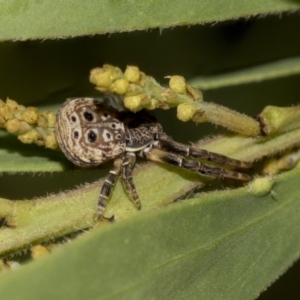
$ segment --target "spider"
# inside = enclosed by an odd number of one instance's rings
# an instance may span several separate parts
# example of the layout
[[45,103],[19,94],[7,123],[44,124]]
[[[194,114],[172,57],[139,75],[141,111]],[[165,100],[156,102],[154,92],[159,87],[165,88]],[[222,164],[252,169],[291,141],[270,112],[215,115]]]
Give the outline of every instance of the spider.
[[[95,167],[107,161],[114,159],[113,167],[105,178],[98,200],[97,211],[98,218],[102,218],[108,200],[119,176],[121,176],[125,190],[133,202],[137,209],[141,209],[141,203],[132,178],[132,172],[137,156],[153,161],[169,164],[206,175],[219,178],[230,178],[247,182],[251,177],[245,173],[199,162],[195,159],[207,161],[222,165],[227,165],[239,169],[247,169],[251,167],[250,163],[237,160],[215,153],[176,142],[163,131],[162,127],[153,116],[143,110],[136,113],[124,110],[116,101],[109,103],[101,102],[94,98],[67,99],[60,109],[57,115],[56,135],[58,143],[62,151],[71,162],[81,167]],[[113,95],[107,100],[114,100]]]

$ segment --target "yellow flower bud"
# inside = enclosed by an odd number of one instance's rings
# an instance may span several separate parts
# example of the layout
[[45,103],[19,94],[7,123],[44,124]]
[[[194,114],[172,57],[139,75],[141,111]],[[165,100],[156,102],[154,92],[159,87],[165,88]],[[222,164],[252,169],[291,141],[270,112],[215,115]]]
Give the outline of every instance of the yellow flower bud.
[[107,64],[106,63],[103,67],[103,70],[110,75],[111,82],[112,81],[114,81],[123,77],[123,74],[121,70],[117,67]]
[[29,124],[36,124],[38,120],[38,109],[34,107],[27,107],[23,113],[22,116],[23,121]]
[[37,125],[40,127],[46,128],[47,126],[48,125],[46,116],[42,114],[41,113],[38,117]]
[[114,92],[120,95],[121,95],[125,94],[128,88],[129,84],[129,82],[125,79],[119,79],[115,81],[113,85]]
[[175,75],[177,76],[171,76],[170,78],[169,85],[171,90],[177,93],[182,94],[186,93],[186,82],[184,77]]
[[58,144],[55,136],[55,132],[53,131],[48,133],[45,139],[45,147],[52,149],[56,149],[58,148]]
[[6,122],[5,127],[8,133],[14,133],[18,131],[19,131],[20,127],[20,120],[13,118],[15,119],[11,119]]
[[124,75],[127,80],[132,83],[138,83],[139,80],[141,76],[141,73],[138,67],[134,66],[127,66],[126,71],[125,69]]
[[141,110],[142,108],[141,103],[142,105],[143,96],[141,95],[138,95],[134,96],[128,96],[124,98],[124,106],[130,110],[135,112]]
[[6,104],[5,106],[1,108],[1,115],[3,119],[4,117],[4,120],[8,120],[14,118],[14,114],[12,110],[13,109],[10,109]]
[[14,113],[19,111],[19,106],[17,102],[11,99],[7,98],[6,103],[7,107],[11,109],[10,110],[14,112]]
[[44,246],[40,245],[36,245],[31,248],[31,255],[33,259],[35,259],[45,256],[45,255],[49,254],[49,250]]
[[20,119],[20,124],[18,133],[21,134],[25,133],[31,130],[32,128],[29,124],[21,120]]
[[92,69],[90,73],[90,81],[97,86],[103,88],[108,89],[111,85],[112,81],[111,80],[110,72],[106,72],[104,69],[100,68],[94,68],[96,69]]
[[26,144],[29,144],[37,141],[39,137],[39,133],[35,130],[34,129],[24,134],[18,136],[18,139],[22,142]]
[[53,112],[49,111],[45,111],[41,114],[47,118],[47,127],[52,128],[54,128],[56,124],[56,116]]
[[187,103],[183,103],[179,105],[178,104],[177,111],[177,115],[178,119],[184,122],[185,122],[191,119],[194,115],[196,111],[196,109],[194,105]]
[[257,196],[263,196],[271,192],[275,182],[274,178],[271,176],[267,176],[263,177],[259,177],[254,179],[249,185],[249,192],[254,195]]

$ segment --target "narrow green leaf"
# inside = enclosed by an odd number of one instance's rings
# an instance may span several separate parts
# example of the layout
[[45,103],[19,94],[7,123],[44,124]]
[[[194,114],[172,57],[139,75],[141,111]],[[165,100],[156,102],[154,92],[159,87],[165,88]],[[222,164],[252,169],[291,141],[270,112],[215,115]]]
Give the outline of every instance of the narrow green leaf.
[[296,169],[281,175],[274,179],[258,179],[252,184],[243,188],[200,195],[195,199],[170,206],[160,211],[144,214],[126,221],[94,231],[46,258],[26,266],[21,270],[9,275],[0,282],[0,293],[10,299],[136,299],[245,299],[253,299],[283,272],[299,257],[300,241],[298,232],[299,224],[300,203],[298,192],[294,187],[299,185],[300,170]]
[[0,22],[0,40],[19,39],[53,38],[112,32],[129,31],[159,27],[164,28],[179,25],[186,25],[210,22],[216,22],[259,14],[278,13],[283,11],[300,9],[299,3],[281,0],[249,1],[245,0],[236,2],[230,2],[221,0],[215,1],[200,1],[196,0],[182,1],[151,1],[147,0],[123,1],[99,1],[95,0],[81,1],[67,0],[63,1],[55,0],[34,1],[22,0],[1,1]]
[[[0,243],[0,254],[11,253],[16,250],[24,248],[31,244],[40,242],[92,226],[95,222],[96,204],[103,180],[96,183],[81,187],[74,191],[56,195],[37,200],[17,201],[0,200],[0,216],[18,228],[0,231],[0,239],[4,242]],[[171,203],[177,198],[206,183],[210,178],[167,165],[160,166],[152,162],[135,168],[134,175],[134,180],[142,202],[143,211],[156,209]],[[203,142],[202,148],[217,152],[222,148],[222,153],[243,160],[256,160],[264,156],[292,147],[295,143],[299,143],[299,129],[276,136],[271,139],[256,139],[239,136],[213,138],[210,142]],[[137,213],[136,209],[127,197],[119,181],[114,191],[106,211],[106,217],[114,216],[116,220],[125,219]]]
[[48,172],[61,171],[65,170],[67,166],[71,166],[72,165],[68,162],[60,151],[55,151],[48,149],[42,149],[34,145],[27,145],[23,144],[14,136],[9,135],[1,130],[0,133],[1,144],[0,153],[0,172]]
[[206,90],[220,88],[230,86],[253,83],[259,82],[267,80],[289,76],[294,75],[300,73],[300,57],[292,57],[294,58],[289,58],[267,63],[253,67],[244,69],[237,71],[220,75],[213,76],[207,77],[199,77],[195,78],[188,83],[191,85],[202,90]]
[[[4,218],[15,228],[0,228],[0,255],[9,254],[21,249],[27,248],[34,244],[47,241],[73,232],[91,227],[95,225],[96,217],[96,206],[103,180],[100,180],[92,184],[80,187],[76,190],[47,197],[40,199],[17,201],[10,201],[6,199],[0,198],[0,217]],[[142,200],[142,210],[146,211],[155,209],[165,206],[202,183],[201,177],[194,173],[185,171],[179,172],[173,172],[174,168],[156,166],[153,164],[148,164],[141,167],[137,167],[134,174],[134,178],[138,192]],[[105,213],[108,218],[113,215],[116,221],[128,218],[138,213],[138,211],[130,201],[125,193],[120,180],[114,189],[113,196],[110,201]]]

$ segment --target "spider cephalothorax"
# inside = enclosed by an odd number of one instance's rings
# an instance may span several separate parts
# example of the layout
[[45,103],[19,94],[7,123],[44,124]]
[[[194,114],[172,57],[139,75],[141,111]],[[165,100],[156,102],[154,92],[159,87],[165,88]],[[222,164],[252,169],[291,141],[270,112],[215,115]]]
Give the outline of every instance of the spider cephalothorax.
[[104,209],[117,179],[120,174],[126,191],[138,209],[142,207],[132,179],[132,170],[134,166],[136,155],[151,160],[173,165],[210,176],[221,178],[232,178],[238,180],[246,181],[252,178],[247,174],[199,162],[195,159],[210,161],[222,165],[226,165],[241,169],[250,168],[251,164],[237,160],[218,154],[210,152],[176,142],[164,133],[161,126],[156,119],[145,111],[134,113],[127,111],[119,111],[115,107],[108,105],[93,98],[68,99],[60,109],[57,116],[56,137],[61,149],[69,160],[75,164],[82,167],[97,166],[107,161],[114,159],[114,166],[105,179],[100,193],[97,211],[100,219],[103,215]]

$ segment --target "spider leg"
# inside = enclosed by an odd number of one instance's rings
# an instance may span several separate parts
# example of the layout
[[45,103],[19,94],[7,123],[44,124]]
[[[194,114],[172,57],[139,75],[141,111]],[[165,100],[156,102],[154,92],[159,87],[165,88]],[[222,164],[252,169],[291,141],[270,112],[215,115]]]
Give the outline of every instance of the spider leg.
[[121,174],[122,178],[123,185],[128,195],[133,202],[137,209],[141,210],[141,203],[134,184],[132,176],[132,171],[136,160],[136,156],[135,154],[131,152],[127,152],[124,160],[122,164]]
[[103,215],[107,202],[118,178],[121,170],[123,159],[122,157],[117,157],[114,161],[113,169],[111,170],[110,171],[106,177],[102,186],[98,201],[97,210],[97,214],[99,219],[101,219]]
[[247,174],[232,170],[224,169],[220,167],[204,164],[194,160],[190,160],[177,154],[160,150],[158,149],[147,147],[140,152],[140,156],[144,157],[150,160],[169,164],[206,175],[218,178],[229,178],[237,180],[245,181],[249,181],[252,177]]
[[154,144],[154,148],[156,148],[175,153],[185,156],[196,158],[198,158],[202,160],[211,161],[222,165],[226,165],[234,167],[240,169],[247,169],[251,168],[252,164],[248,162],[244,162],[239,160],[233,159],[223,155],[207,151],[207,150],[200,149],[183,144],[174,141],[164,133],[162,134],[157,134],[157,140]]

